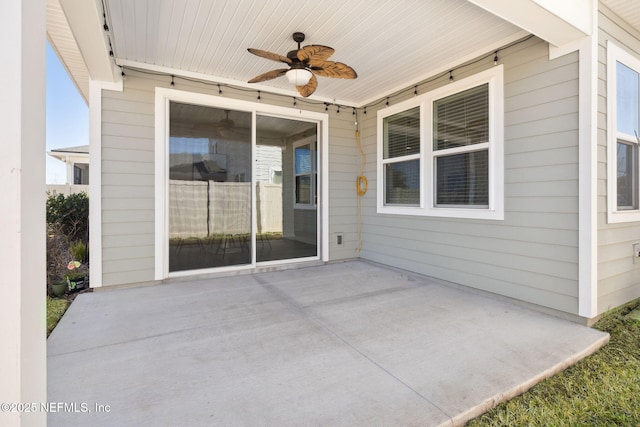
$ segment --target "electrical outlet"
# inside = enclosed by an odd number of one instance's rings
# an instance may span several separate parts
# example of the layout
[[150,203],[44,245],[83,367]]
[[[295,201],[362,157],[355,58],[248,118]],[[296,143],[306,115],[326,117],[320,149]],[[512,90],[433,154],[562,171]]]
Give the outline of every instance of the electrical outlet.
[[633,250],[633,263],[640,263],[640,242],[638,242],[632,244]]
[[342,246],[344,241],[344,235],[341,233],[335,233],[335,241],[337,246]]

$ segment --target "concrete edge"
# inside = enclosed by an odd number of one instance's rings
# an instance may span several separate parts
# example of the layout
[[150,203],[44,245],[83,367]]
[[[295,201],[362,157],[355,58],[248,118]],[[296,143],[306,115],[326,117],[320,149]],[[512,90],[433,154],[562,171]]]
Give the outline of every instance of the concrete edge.
[[509,400],[527,391],[534,386],[546,379],[574,365],[581,360],[593,354],[608,343],[611,336],[607,333],[590,346],[528,380],[517,386],[503,393],[499,393],[479,404],[470,408],[462,413],[456,415],[451,418],[451,423],[441,424],[442,425],[463,426],[469,421],[483,414],[501,403]]

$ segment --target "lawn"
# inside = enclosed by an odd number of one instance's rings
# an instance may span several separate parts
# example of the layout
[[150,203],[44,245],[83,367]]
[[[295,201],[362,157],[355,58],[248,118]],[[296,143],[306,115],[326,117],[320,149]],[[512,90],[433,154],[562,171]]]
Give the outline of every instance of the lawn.
[[52,298],[47,296],[47,337],[48,337],[57,324],[60,319],[70,305],[71,301],[65,298]]
[[611,337],[608,345],[564,371],[538,384],[527,392],[500,405],[481,416],[469,422],[467,426],[523,426],[527,425],[540,426],[546,425],[597,426],[640,426],[640,316],[637,321],[630,313],[635,310],[640,310],[640,298],[620,308],[610,311],[593,327],[609,333]]

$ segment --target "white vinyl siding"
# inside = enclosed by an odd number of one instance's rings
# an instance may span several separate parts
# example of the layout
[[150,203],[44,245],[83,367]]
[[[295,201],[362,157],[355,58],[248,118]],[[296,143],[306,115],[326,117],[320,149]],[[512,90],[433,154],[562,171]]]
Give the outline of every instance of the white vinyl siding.
[[[613,95],[608,89],[610,83],[607,78],[610,65],[608,57],[613,53],[615,58],[624,60],[624,56],[631,57],[633,62],[640,59],[640,34],[607,8],[600,3],[598,41],[599,45],[598,124],[598,307],[598,313],[602,313],[635,298],[640,297],[640,263],[634,263],[632,245],[640,240],[640,216],[631,209],[619,209],[617,193],[617,177],[615,173],[617,168],[617,133],[614,129],[613,111],[608,111],[609,107],[617,99],[610,99],[607,95]],[[632,132],[633,138],[626,138],[633,150],[637,150],[637,143]],[[614,52],[608,52],[613,44]],[[623,56],[616,56],[621,50]],[[636,176],[632,182],[638,182]],[[636,152],[632,157],[637,159]],[[616,104],[613,109],[618,109]]]
[[[504,221],[490,221],[475,219],[377,214],[376,194],[381,183],[371,178],[376,176],[376,164],[368,163],[365,173],[369,178],[369,191],[363,201],[364,232],[363,258],[463,285],[514,298],[576,315],[578,311],[578,54],[572,53],[550,61],[548,55],[548,44],[536,38],[532,39],[500,52],[499,57],[504,70]],[[455,71],[453,83],[446,76],[419,90],[421,94],[462,80],[494,67],[492,56],[487,60]],[[376,134],[377,120],[369,110],[363,126],[363,139],[367,156],[373,159],[376,155]],[[394,108],[398,101],[380,109]]]
[[[102,192],[103,286],[127,284],[153,281],[155,264],[155,188],[154,107],[156,87],[170,88],[171,77],[139,73],[128,69],[123,92],[103,90],[102,121],[102,172],[103,188]],[[355,129],[351,115],[331,112],[329,120],[329,169],[328,173],[329,191],[329,236],[338,231],[344,235],[343,246],[336,246],[333,241],[328,242],[329,260],[353,258],[357,241],[357,226],[355,214],[356,199],[353,188],[357,173],[358,152],[354,140]],[[180,80],[176,84],[177,89],[213,95],[218,95],[218,87]],[[262,93],[262,102],[287,107],[291,107],[290,98]],[[250,101],[256,101],[253,93],[228,89],[224,93],[225,97]],[[307,107],[311,111],[324,112],[324,105]],[[307,108],[301,102],[298,107]]]
[[102,111],[102,259],[103,269],[102,286],[153,280],[154,252],[153,238],[154,234],[154,136],[153,91],[129,89],[122,92],[103,90]]

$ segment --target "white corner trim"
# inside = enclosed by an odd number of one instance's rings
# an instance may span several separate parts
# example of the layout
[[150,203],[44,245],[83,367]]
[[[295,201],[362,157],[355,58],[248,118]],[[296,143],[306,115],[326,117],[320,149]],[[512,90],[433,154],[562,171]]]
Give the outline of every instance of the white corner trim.
[[581,39],[559,46],[555,46],[549,43],[549,60],[553,60],[570,53],[578,51],[584,46],[585,40]]
[[598,83],[598,46],[597,33],[583,39],[579,51],[579,132],[579,220],[578,248],[579,264],[578,287],[578,314],[583,317],[592,318],[598,314],[598,261],[597,188],[597,127]]
[[90,145],[89,162],[90,166],[89,205],[90,236],[89,243],[90,273],[90,286],[93,288],[102,286],[102,180],[102,158],[101,154],[102,144],[102,90],[123,91],[122,81],[114,83],[89,80],[89,112],[90,130],[89,141]]
[[318,142],[320,146],[321,166],[320,170],[321,176],[321,218],[318,219],[321,223],[322,236],[321,243],[321,249],[322,251],[321,258],[323,262],[329,262],[329,248],[330,244],[329,235],[329,144],[329,117],[325,114],[320,121],[319,129]]
[[167,171],[168,145],[166,141],[168,137],[169,116],[169,100],[170,92],[162,88],[156,88],[155,95],[155,114],[154,118],[155,126],[155,136],[154,159],[155,179],[154,192],[155,217],[154,244],[155,249],[154,280],[162,280],[168,277],[168,258],[165,239],[168,235],[167,202],[168,198]]

